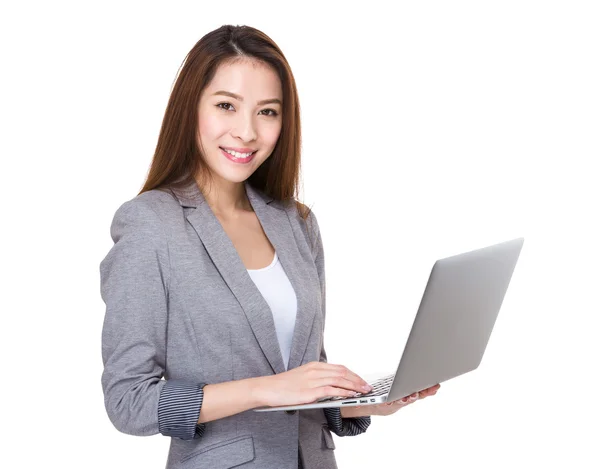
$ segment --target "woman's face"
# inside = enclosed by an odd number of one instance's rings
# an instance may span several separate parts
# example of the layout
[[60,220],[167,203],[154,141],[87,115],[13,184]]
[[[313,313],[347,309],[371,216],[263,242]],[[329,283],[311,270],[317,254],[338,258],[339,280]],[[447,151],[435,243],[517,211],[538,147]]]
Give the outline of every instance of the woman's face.
[[[220,180],[238,183],[246,180],[271,154],[279,137],[282,124],[282,89],[280,80],[276,72],[261,62],[247,60],[219,66],[213,80],[204,90],[200,98],[198,114],[198,139],[206,161],[215,180]],[[226,153],[225,149],[237,152],[232,155]]]

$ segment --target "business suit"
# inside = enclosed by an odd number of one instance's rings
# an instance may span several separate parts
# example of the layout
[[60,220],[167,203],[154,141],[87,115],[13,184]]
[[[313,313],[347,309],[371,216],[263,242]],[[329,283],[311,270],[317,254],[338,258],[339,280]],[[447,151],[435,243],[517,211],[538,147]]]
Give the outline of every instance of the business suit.
[[[121,205],[115,214],[111,227],[111,235],[115,243],[100,265],[102,297],[107,306],[102,336],[103,373],[102,380],[106,409],[111,422],[122,432],[135,435],[163,434],[172,437],[166,468],[227,468],[235,466],[280,469],[298,467],[300,453],[305,469],[332,469],[337,467],[333,451],[335,447],[330,430],[341,436],[363,433],[370,423],[370,417],[339,421],[339,410],[314,409],[297,412],[247,412],[196,425],[203,397],[202,385],[282,373],[285,369],[270,308],[251,279],[236,250],[196,184],[192,183],[181,189],[148,191]],[[296,293],[298,308],[288,367],[292,369],[312,361],[326,361],[323,338],[325,319],[325,281],[323,247],[317,222],[312,213],[308,229],[296,210],[295,204],[285,204],[269,197],[245,182],[246,194]]]

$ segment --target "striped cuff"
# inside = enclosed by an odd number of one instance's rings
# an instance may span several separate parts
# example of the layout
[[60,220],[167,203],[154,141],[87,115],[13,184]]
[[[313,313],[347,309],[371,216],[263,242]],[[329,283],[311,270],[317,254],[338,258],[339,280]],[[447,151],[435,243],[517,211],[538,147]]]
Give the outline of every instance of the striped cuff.
[[203,399],[203,388],[205,384],[196,383],[183,380],[167,380],[161,391],[158,404],[158,422],[159,432],[166,436],[176,437],[185,440],[190,440],[195,438],[199,438],[203,435],[205,428],[205,423],[198,424],[198,420]]
[[336,407],[334,408],[323,408],[328,423],[329,429],[339,436],[354,436],[365,432],[371,423],[371,417],[341,418],[341,407]]

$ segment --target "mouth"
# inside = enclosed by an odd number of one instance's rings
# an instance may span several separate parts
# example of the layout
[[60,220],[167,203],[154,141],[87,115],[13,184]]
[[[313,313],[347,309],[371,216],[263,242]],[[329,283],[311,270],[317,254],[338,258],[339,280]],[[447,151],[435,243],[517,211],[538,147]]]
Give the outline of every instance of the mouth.
[[254,157],[258,150],[252,152],[242,153],[236,151],[228,150],[224,149],[223,147],[219,147],[223,155],[233,162],[244,164],[250,162]]

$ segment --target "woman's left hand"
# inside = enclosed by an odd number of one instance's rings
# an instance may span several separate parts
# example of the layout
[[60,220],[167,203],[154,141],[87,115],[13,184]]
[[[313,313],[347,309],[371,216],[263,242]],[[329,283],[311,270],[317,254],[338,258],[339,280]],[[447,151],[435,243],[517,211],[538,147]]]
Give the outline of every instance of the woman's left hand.
[[382,415],[384,416],[393,414],[402,408],[419,400],[429,396],[435,395],[440,387],[440,383],[413,394],[404,398],[384,403],[365,406],[348,407],[351,409],[356,409],[356,413],[361,416]]

